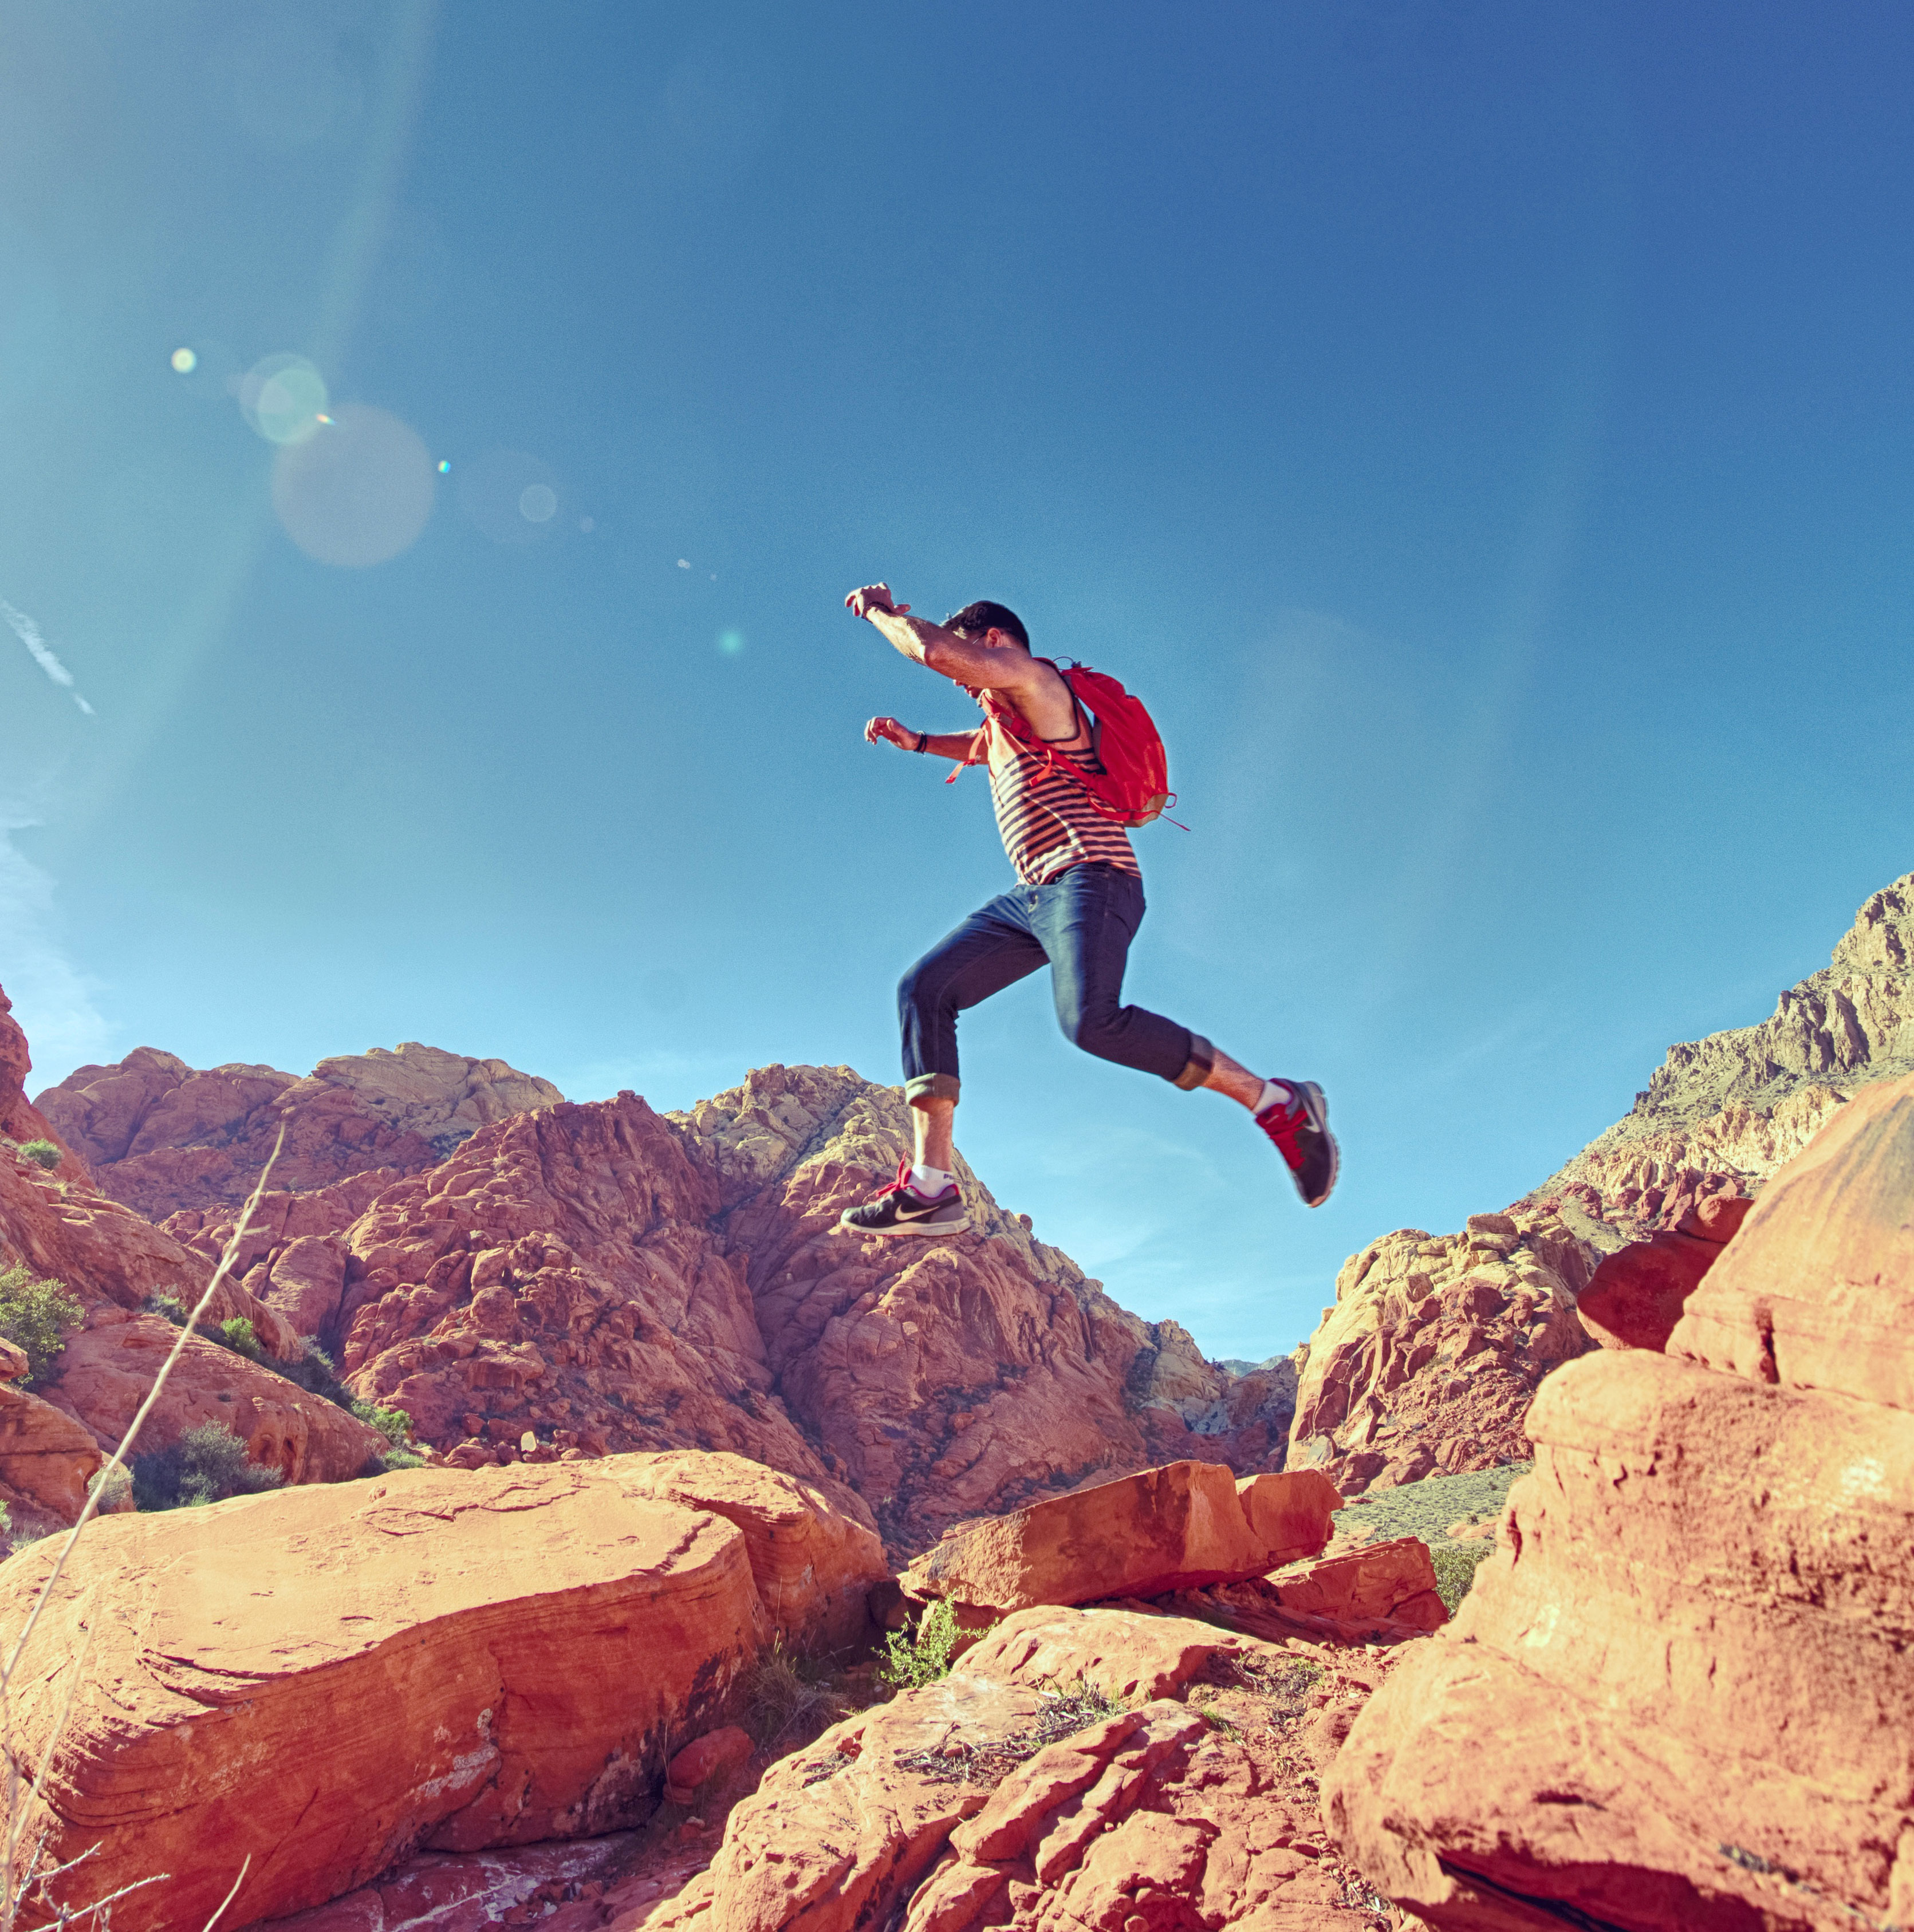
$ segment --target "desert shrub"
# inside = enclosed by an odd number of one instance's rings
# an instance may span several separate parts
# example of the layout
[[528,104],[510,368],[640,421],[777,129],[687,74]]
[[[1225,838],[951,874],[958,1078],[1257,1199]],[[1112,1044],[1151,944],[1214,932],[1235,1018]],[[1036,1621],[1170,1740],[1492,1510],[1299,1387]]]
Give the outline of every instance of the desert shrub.
[[171,1293],[161,1292],[149,1294],[144,1303],[146,1310],[160,1316],[176,1327],[184,1327],[189,1312],[178,1297]]
[[890,1632],[886,1637],[886,1654],[878,1670],[880,1680],[898,1690],[917,1688],[944,1678],[951,1669],[952,1653],[958,1634],[954,1614],[949,1602],[939,1599],[925,1612],[914,1630]]
[[376,1454],[369,1459],[363,1474],[369,1477],[391,1473],[397,1471],[427,1466],[425,1457],[408,1448],[395,1448]]
[[746,1672],[743,1681],[748,1727],[761,1747],[769,1748],[806,1720],[814,1717],[831,1702],[830,1694],[812,1663],[787,1647],[782,1633]]
[[19,1150],[24,1158],[44,1170],[51,1171],[58,1166],[63,1157],[62,1149],[50,1140],[38,1138],[22,1144]]
[[212,1333],[212,1338],[242,1356],[254,1361],[260,1360],[262,1352],[254,1323],[249,1317],[240,1316],[225,1318]]
[[1496,1546],[1493,1539],[1484,1538],[1467,1541],[1450,1541],[1444,1545],[1431,1544],[1431,1553],[1436,1577],[1438,1592],[1451,1616],[1454,1615],[1463,1597],[1468,1593],[1478,1566],[1492,1552]]
[[382,1462],[385,1468],[420,1466],[423,1459],[397,1460],[394,1456],[410,1456],[413,1443],[413,1420],[408,1411],[382,1406],[356,1396],[338,1375],[331,1357],[317,1342],[308,1339],[304,1358],[295,1362],[272,1361],[270,1366],[308,1391],[337,1405],[386,1436],[392,1448]]
[[0,1272],[0,1334],[25,1352],[29,1366],[26,1386],[38,1387],[50,1372],[55,1358],[64,1348],[64,1330],[77,1325],[84,1318],[84,1309],[58,1280],[38,1280],[22,1263]]
[[134,1457],[131,1466],[136,1507],[145,1511],[202,1505],[238,1495],[257,1492],[278,1486],[284,1480],[283,1472],[251,1462],[243,1441],[223,1424],[212,1420],[187,1431],[170,1448]]
[[88,1494],[98,1493],[100,1498],[100,1508],[102,1512],[115,1510],[122,1504],[132,1488],[132,1478],[128,1468],[123,1464],[108,1470],[103,1468],[88,1480]]

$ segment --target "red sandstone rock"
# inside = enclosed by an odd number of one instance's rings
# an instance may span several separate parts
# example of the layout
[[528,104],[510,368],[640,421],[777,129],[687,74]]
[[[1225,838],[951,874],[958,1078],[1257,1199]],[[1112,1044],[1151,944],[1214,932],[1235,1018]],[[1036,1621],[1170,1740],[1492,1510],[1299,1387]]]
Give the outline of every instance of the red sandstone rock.
[[[24,1499],[54,1521],[70,1525],[85,1504],[88,1484],[104,1460],[91,1433],[73,1418],[28,1390],[0,1385],[0,1484],[11,1498]],[[16,1521],[16,1532],[26,1526]]]
[[973,1676],[1035,1688],[1083,1678],[1114,1698],[1132,1702],[1180,1696],[1220,1658],[1238,1664],[1258,1648],[1253,1640],[1190,1618],[1104,1605],[1082,1608],[1043,1605],[1012,1613],[964,1653],[962,1668]]
[[1577,1312],[1582,1325],[1598,1344],[1606,1348],[1664,1350],[1690,1295],[1723,1252],[1721,1245],[1688,1234],[1661,1231],[1604,1258],[1578,1302]]
[[1318,1550],[1328,1540],[1337,1492],[1317,1474],[1256,1478],[1252,1508],[1274,1539],[1253,1530],[1229,1470],[1225,1466],[1186,1460],[1028,1505],[1008,1515],[953,1530],[907,1570],[903,1586],[914,1597],[949,1598],[974,1623],[980,1612],[1004,1613],[1040,1604],[1073,1605],[1112,1597],[1145,1597],[1264,1574],[1300,1545]]
[[52,1124],[26,1098],[25,1082],[32,1065],[26,1036],[11,1015],[11,1002],[0,988],[0,1134],[21,1144],[38,1140],[50,1141],[62,1149],[62,1162],[54,1172],[67,1180],[84,1181],[90,1179],[83,1162],[68,1148]]
[[[59,1858],[100,1844],[60,1895],[79,1903],[158,1870],[170,1882],[117,1904],[113,1922],[128,1932],[203,1922],[251,1851],[254,1862],[231,1916],[274,1918],[362,1886],[414,1846],[458,1852],[596,1834],[640,1822],[656,1804],[666,1744],[709,1726],[772,1627],[754,1584],[747,1534],[728,1520],[643,1494],[643,1464],[621,1459],[534,1470],[400,1472],[372,1484],[278,1492],[195,1510],[104,1520],[85,1532],[40,1628],[13,1706],[16,1744],[34,1772],[90,1627],[90,1652],[62,1747],[26,1828]],[[36,1545],[0,1576],[0,1620],[17,1619],[51,1560]],[[819,1600],[832,1600],[837,1580],[819,1579]]]
[[[187,1306],[197,1304],[211,1272],[206,1262],[129,1210],[80,1184],[66,1184],[0,1149],[0,1266],[17,1257],[38,1276],[61,1281],[84,1311],[82,1326],[70,1332],[37,1396],[86,1430],[91,1453],[116,1448],[178,1332],[162,1318],[140,1312],[149,1295],[168,1292]],[[134,1446],[141,1453],[166,1447],[188,1428],[214,1420],[235,1430],[255,1461],[283,1470],[290,1482],[329,1481],[358,1475],[388,1444],[384,1437],[338,1408],[229,1349],[194,1337]],[[280,1316],[227,1280],[213,1298],[207,1325],[239,1316],[252,1321],[263,1349],[284,1359],[303,1352],[304,1342]],[[56,1428],[40,1418],[38,1432]]]
[[[950,1243],[885,1245],[838,1232],[838,1214],[894,1171],[909,1129],[902,1096],[840,1070],[772,1067],[681,1118],[662,1119],[635,1096],[522,1115],[484,1128],[435,1170],[388,1186],[344,1233],[346,1279],[334,1328],[321,1332],[362,1393],[406,1408],[427,1438],[463,1464],[493,1460],[528,1431],[556,1452],[690,1447],[732,1450],[823,1488],[854,1516],[854,1492],[902,1553],[921,1548],[953,1521],[996,1513],[1086,1478],[1199,1454],[1246,1474],[1280,1460],[1289,1389],[1286,1361],[1236,1377],[1205,1363],[1175,1324],[1148,1324],[1123,1311],[962,1169],[975,1231]],[[274,1293],[292,1222],[256,1249]]]
[[288,1132],[273,1178],[284,1189],[319,1190],[372,1169],[413,1174],[432,1166],[482,1125],[526,1109],[552,1106],[563,1098],[555,1087],[494,1060],[473,1060],[410,1042],[397,1049],[325,1060],[304,1079],[268,1066],[234,1064],[198,1072],[171,1054],[142,1047],[114,1066],[86,1066],[38,1097],[41,1111],[92,1161],[105,1191],[156,1221],[178,1211],[238,1206],[256,1182],[283,1122]]
[[881,1542],[866,1524],[841,1510],[821,1490],[736,1456],[680,1451],[653,1456],[634,1464],[625,1480],[628,1490],[719,1516],[732,1522],[745,1534],[756,1588],[773,1628],[790,1642],[836,1650],[867,1641],[872,1634],[866,1603],[872,1586],[890,1577]]
[[[909,1932],[963,1932],[987,1924],[1048,1932],[1241,1925],[1272,1932],[1361,1932],[1388,1922],[1345,1902],[1348,1876],[1326,1853],[1312,1798],[1298,1778],[1333,1759],[1349,1714],[1392,1665],[1380,1658],[1366,1680],[1324,1675],[1318,1720],[1299,1726],[1294,1707],[1272,1706],[1262,1690],[1192,1683],[1204,1658],[1220,1660],[1229,1686],[1258,1685],[1294,1670],[1293,1654],[1179,1619],[1125,1610],[1045,1609],[1021,1612],[968,1653],[950,1677],[844,1722],[770,1772],[756,1793],[736,1805],[710,1868],[663,1906],[608,1896],[602,1906],[564,1906],[549,1922],[552,1932],[840,1932],[896,1922]],[[1146,1663],[1130,1672],[1141,1697],[1161,1681],[1163,1695],[1042,1744],[1060,1686],[1110,1683],[1118,1658],[1184,1659],[1166,1672]],[[1216,1728],[1178,1694],[1200,1692],[1231,1729]]]
[[1670,1353],[1780,1386],[1837,1390],[1907,1412],[1914,1406],[1914,1077],[1864,1088],[1770,1184],[1716,1268],[1690,1299],[1668,1346]]
[[[132,1449],[136,1455],[169,1446],[189,1429],[214,1421],[230,1430],[245,1443],[250,1460],[280,1471],[287,1484],[338,1482],[361,1476],[391,1444],[387,1438],[338,1406],[196,1334],[189,1340]],[[178,1338],[178,1330],[164,1318],[104,1304],[92,1310],[85,1328],[70,1334],[54,1378],[42,1391],[48,1402],[84,1426],[90,1441],[109,1452],[119,1443]]]
[[746,1765],[754,1754],[754,1746],[749,1734],[738,1726],[727,1726],[704,1734],[675,1754],[667,1765],[664,1798],[666,1802],[686,1807],[694,1802],[700,1791],[733,1774]]
[[1531,1413],[1536,1472],[1511,1492],[1504,1543],[1483,1566],[1452,1629],[1418,1651],[1358,1723],[1324,1793],[1338,1838],[1384,1891],[1439,1928],[1552,1927],[1570,1911],[1636,1932],[1734,1932],[1906,1922],[1914,1917],[1914,1682],[1906,1657],[1914,1612],[1914,1350],[1905,1319],[1914,1287],[1914,1082],[1864,1091],[1778,1177],[1690,1301],[1666,1353],[1604,1351],[1550,1379]]
[[1366,1546],[1359,1550],[1276,1572],[1267,1581],[1283,1610],[1352,1624],[1387,1620],[1422,1630],[1436,1630],[1449,1620],[1437,1588],[1432,1558],[1426,1543],[1413,1536]]
[[1574,1314],[1576,1295],[1588,1280],[1593,1253],[1554,1216],[1524,1211],[1472,1216],[1462,1234],[1438,1238],[1412,1229],[1385,1236],[1348,1262],[1337,1278],[1336,1301],[1312,1339],[1299,1385],[1288,1468],[1322,1469],[1345,1494],[1526,1460],[1530,1451],[1522,1420],[1537,1388],[1551,1370],[1593,1346]]

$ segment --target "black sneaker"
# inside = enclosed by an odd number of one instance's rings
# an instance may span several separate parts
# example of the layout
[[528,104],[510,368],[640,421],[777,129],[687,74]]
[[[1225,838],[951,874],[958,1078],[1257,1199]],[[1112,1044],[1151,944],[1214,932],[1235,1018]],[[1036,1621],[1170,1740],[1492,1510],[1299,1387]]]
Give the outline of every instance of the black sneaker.
[[862,1236],[892,1237],[940,1237],[967,1232],[970,1222],[960,1192],[954,1182],[933,1200],[922,1196],[910,1185],[910,1161],[901,1161],[896,1179],[870,1201],[844,1211],[837,1226],[839,1231]]
[[1326,1102],[1321,1088],[1312,1082],[1283,1081],[1294,1097],[1287,1106],[1279,1102],[1255,1116],[1257,1123],[1281,1152],[1306,1206],[1317,1208],[1328,1199],[1336,1183],[1340,1163],[1338,1145],[1328,1128]]

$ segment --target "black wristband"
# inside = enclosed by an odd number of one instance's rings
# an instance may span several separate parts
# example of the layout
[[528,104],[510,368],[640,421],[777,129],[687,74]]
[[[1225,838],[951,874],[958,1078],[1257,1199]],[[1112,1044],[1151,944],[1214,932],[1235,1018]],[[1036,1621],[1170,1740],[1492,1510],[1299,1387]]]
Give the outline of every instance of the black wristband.
[[913,748],[915,752],[921,754],[926,752],[929,734],[920,731],[918,735],[918,741]]

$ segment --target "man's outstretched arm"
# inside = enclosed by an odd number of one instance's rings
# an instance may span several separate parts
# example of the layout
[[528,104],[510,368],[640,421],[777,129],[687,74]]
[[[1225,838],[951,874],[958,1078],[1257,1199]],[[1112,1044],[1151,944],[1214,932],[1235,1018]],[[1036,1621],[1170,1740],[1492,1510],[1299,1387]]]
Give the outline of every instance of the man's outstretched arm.
[[891,716],[871,718],[863,730],[867,742],[888,742],[903,749],[960,762],[970,762],[976,734],[974,730],[945,734],[918,733]]
[[967,688],[1014,691],[1028,686],[1041,678],[1044,669],[1025,651],[1014,646],[998,648],[909,614],[910,606],[893,603],[888,585],[880,583],[854,590],[844,600],[848,610],[872,622],[902,655]]

